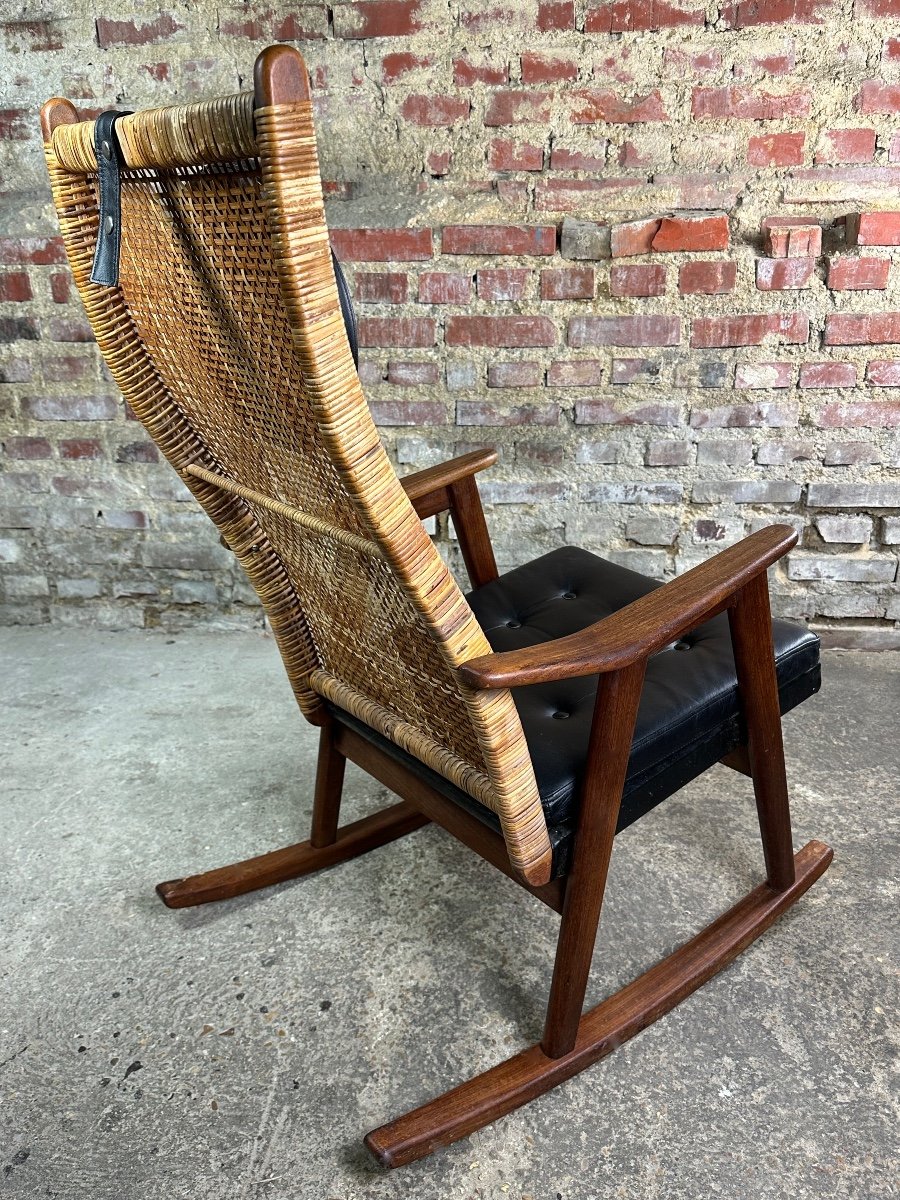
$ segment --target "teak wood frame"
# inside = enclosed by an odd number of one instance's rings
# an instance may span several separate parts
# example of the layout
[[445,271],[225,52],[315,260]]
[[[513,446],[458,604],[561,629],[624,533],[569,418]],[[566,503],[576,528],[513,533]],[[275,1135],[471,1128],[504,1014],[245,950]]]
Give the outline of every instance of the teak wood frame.
[[[758,533],[593,626],[547,644],[466,661],[457,672],[465,687],[486,691],[593,674],[599,679],[572,866],[565,878],[531,884],[511,865],[504,838],[429,786],[421,777],[330,715],[323,715],[310,840],[227,867],[159,885],[158,894],[173,909],[221,900],[338,864],[435,821],[562,916],[542,1042],[367,1135],[366,1146],[386,1167],[407,1164],[482,1127],[578,1073],[663,1015],[725,966],[807,890],[831,863],[832,850],[815,840],[793,854],[766,572],[797,540],[791,529],[777,526]],[[687,943],[589,1012],[582,1010],[646,662],[651,654],[725,609],[729,616],[748,742],[722,761],[753,779],[767,874],[767,880]],[[474,475],[497,458],[484,450],[405,478],[404,487],[420,518],[449,511],[474,587],[498,577]],[[343,827],[338,826],[345,763],[352,760],[401,797],[400,803]],[[258,107],[297,99],[298,77],[295,52],[276,46],[259,55],[255,81]],[[74,123],[78,116],[69,101],[53,100],[41,112],[46,142],[57,125]]]
[[[512,869],[502,837],[429,786],[422,778],[333,718],[322,724],[310,840],[228,867],[159,885],[158,892],[168,907],[179,908],[223,899],[338,864],[434,821],[562,916],[542,1042],[368,1134],[365,1144],[382,1165],[406,1165],[485,1126],[588,1067],[667,1012],[728,964],[809,888],[829,866],[833,851],[817,840],[793,853],[766,571],[795,542],[788,527],[774,527],[757,534],[609,618],[570,637],[524,651],[493,655],[467,663],[462,672],[471,686],[504,687],[598,672],[599,682],[572,867],[568,875],[541,886],[529,885]],[[691,940],[595,1008],[582,1012],[646,661],[658,649],[725,608],[729,615],[748,743],[722,761],[753,779],[768,879]],[[421,518],[449,511],[472,582],[477,586],[498,576],[474,474],[495,462],[496,453],[483,450],[407,477],[403,485]],[[396,805],[339,829],[338,823],[345,761],[354,762],[403,799]]]

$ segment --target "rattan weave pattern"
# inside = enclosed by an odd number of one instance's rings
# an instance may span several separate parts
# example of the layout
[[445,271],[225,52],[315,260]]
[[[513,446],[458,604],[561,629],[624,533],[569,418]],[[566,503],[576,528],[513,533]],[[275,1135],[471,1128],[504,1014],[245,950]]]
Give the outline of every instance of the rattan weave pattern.
[[[119,121],[124,158],[120,288],[101,288],[88,282],[97,224],[91,122],[58,125],[46,151],[63,235],[90,320],[116,381],[160,448],[219,526],[250,576],[269,614],[296,696],[307,715],[317,720],[320,691],[368,721],[499,814],[513,865],[529,878],[539,879],[549,866],[549,841],[528,752],[509,692],[470,693],[456,680],[454,666],[490,648],[468,605],[417,517],[384,452],[364,399],[348,348],[331,263],[309,102],[257,107],[242,97],[133,115]],[[316,535],[309,522],[345,531],[339,539]],[[216,474],[233,479],[246,494],[216,486]]]

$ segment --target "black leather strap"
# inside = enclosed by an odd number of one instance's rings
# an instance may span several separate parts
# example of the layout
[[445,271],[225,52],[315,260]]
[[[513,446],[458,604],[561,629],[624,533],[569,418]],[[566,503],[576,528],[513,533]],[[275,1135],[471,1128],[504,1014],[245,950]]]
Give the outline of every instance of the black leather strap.
[[121,156],[115,131],[115,124],[119,117],[130,114],[117,110],[111,110],[101,114],[95,121],[94,147],[98,166],[99,200],[99,229],[90,278],[91,282],[105,286],[117,286],[119,269],[121,226],[121,207],[120,186]]
[[331,256],[342,313],[349,343],[355,365],[358,369],[359,362],[358,355],[358,338],[357,323],[351,300],[350,290],[338,261],[332,249]]

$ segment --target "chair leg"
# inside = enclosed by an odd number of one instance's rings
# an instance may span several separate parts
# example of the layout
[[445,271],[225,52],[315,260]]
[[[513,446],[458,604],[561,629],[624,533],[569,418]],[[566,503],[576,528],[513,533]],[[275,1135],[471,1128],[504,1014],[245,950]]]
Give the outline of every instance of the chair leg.
[[309,840],[227,866],[185,878],[160,883],[155,890],[168,908],[183,908],[226,899],[333,866],[394,840],[428,823],[429,819],[411,804],[403,801],[339,829],[338,822],[346,758],[335,748],[332,725],[329,721],[321,727],[311,835]]
[[747,751],[755,795],[769,885],[779,891],[793,884],[795,874],[791,825],[769,599],[766,577],[762,574],[746,586],[729,615],[739,688],[748,734]]
[[541,1049],[548,1057],[558,1058],[571,1052],[577,1035],[598,925],[645,668],[642,662],[623,671],[600,676],[588,756],[588,769],[582,797],[573,863],[566,887],[564,905]]

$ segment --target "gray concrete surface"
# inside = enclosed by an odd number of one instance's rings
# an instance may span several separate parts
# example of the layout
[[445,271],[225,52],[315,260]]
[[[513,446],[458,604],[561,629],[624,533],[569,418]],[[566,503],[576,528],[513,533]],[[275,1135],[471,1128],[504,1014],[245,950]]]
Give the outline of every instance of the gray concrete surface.
[[[786,720],[797,842],[818,836],[835,845],[835,864],[822,881],[741,959],[671,1014],[576,1080],[430,1160],[391,1174],[376,1168],[360,1145],[364,1131],[539,1037],[555,917],[434,827],[330,872],[206,909],[171,913],[153,895],[156,881],[224,863],[306,836],[316,739],[294,709],[273,643],[259,636],[107,634],[47,629],[2,629],[2,1006],[0,1010],[0,1194],[70,1200],[287,1200],[509,1198],[516,1200],[881,1197],[898,1195],[896,1094],[899,656],[828,653],[825,692]],[[590,988],[594,1001],[653,961],[759,880],[760,860],[748,782],[718,767],[619,838]],[[384,802],[378,788],[353,771],[347,809],[355,815]]]

